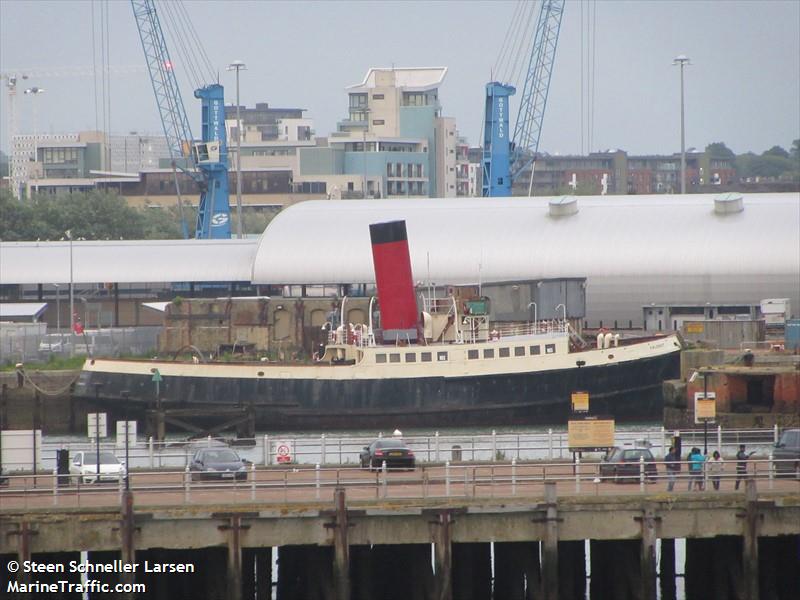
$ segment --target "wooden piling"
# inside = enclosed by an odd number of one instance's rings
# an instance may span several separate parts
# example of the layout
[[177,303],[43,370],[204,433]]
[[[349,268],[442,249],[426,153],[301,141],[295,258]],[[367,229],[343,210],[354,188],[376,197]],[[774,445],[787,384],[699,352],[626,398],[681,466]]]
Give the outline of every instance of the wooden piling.
[[545,533],[541,548],[542,596],[544,600],[559,600],[558,528],[557,493],[555,483],[549,482],[545,484],[545,504],[546,512]]
[[335,523],[333,528],[334,538],[334,554],[333,575],[336,600],[350,600],[351,594],[350,566],[348,536],[348,520],[346,504],[346,495],[344,487],[337,487],[334,491],[335,515]]
[[748,478],[745,483],[745,494],[746,500],[745,523],[743,534],[743,550],[742,561],[744,582],[743,589],[745,600],[759,600],[760,595],[759,584],[759,566],[758,537],[760,528],[756,481]]

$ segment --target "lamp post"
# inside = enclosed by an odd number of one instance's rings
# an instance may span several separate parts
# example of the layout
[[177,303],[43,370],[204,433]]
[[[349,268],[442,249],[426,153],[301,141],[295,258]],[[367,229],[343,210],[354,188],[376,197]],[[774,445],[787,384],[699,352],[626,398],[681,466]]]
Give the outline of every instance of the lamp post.
[[63,336],[60,327],[60,284],[53,284],[56,289],[57,316],[57,329],[59,333],[60,340],[62,340],[62,342],[59,346],[61,352],[63,352]]
[[239,60],[237,60],[228,65],[227,70],[236,72],[236,98],[237,140],[237,158],[236,163],[237,185],[237,215],[238,219],[237,228],[237,237],[241,239],[243,235],[242,210],[241,188],[242,184],[241,175],[241,119],[240,115],[239,82],[239,74],[242,69],[246,70],[246,64]]
[[685,144],[684,85],[684,67],[691,64],[689,58],[684,55],[680,55],[673,60],[673,65],[680,65],[680,83],[681,105],[681,183],[681,194],[686,194],[686,167]]
[[65,234],[69,241],[69,291],[70,313],[70,355],[72,355],[74,346],[73,333],[74,335],[74,306],[73,271],[73,242],[71,230],[67,230]]
[[[38,162],[38,138],[37,117],[38,113],[36,100],[32,103],[33,117],[33,125],[34,133],[33,137],[34,153],[33,151],[34,165]],[[35,98],[37,96],[45,92],[45,88],[32,87],[27,89],[23,92],[27,95],[30,95]],[[38,175],[37,173],[36,179],[38,179]]]
[[534,320],[533,318],[534,326],[534,331],[536,331],[537,315],[537,306],[536,302],[529,302],[528,304],[528,308],[529,310],[532,305],[534,309]]

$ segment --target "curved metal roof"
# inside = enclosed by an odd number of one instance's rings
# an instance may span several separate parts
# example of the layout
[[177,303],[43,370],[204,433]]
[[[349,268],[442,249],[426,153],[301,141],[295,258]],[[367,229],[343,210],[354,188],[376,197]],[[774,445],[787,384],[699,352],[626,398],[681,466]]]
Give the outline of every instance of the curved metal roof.
[[800,307],[800,193],[785,194],[744,194],[742,211],[725,212],[715,207],[717,195],[578,196],[577,208],[557,197],[312,201],[291,206],[275,217],[262,236],[253,265],[252,283],[297,284],[373,283],[374,278],[368,224],[399,219],[406,219],[414,279],[449,284],[586,276],[588,316],[601,319],[640,319],[642,305],[654,302],[754,302],[767,297],[791,297],[794,307]]
[[[168,240],[72,241],[72,260],[69,241],[45,242],[4,242],[0,244],[0,284],[69,283],[96,283],[109,282],[128,283],[215,282],[249,281],[257,240]],[[70,276],[70,264],[72,268],[72,280]]]
[[562,203],[559,198],[502,198],[311,201],[289,207],[274,218],[260,240],[253,267],[253,283],[366,283],[374,281],[368,224],[405,218],[414,275],[417,280],[431,280],[456,284],[547,277],[616,276],[646,274],[665,276],[728,273],[760,275],[800,273],[800,194],[744,195],[744,211],[722,214],[715,212],[714,195],[666,196],[598,196],[577,198],[577,213],[551,217],[550,203]]

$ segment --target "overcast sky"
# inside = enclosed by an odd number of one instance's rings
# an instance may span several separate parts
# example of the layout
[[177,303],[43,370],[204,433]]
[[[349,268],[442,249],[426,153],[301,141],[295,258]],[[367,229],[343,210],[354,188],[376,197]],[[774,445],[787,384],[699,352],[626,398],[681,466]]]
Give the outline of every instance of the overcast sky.
[[[683,53],[693,61],[686,71],[686,146],[699,148],[721,140],[736,152],[763,151],[776,144],[788,148],[800,134],[800,1],[596,0],[596,16],[594,130],[591,150],[619,148],[635,154],[669,154],[680,150],[680,79],[672,58]],[[360,82],[369,67],[446,66],[449,72],[439,93],[444,115],[456,117],[458,129],[474,146],[479,143],[485,84],[489,80],[517,2],[289,2],[185,0],[211,61],[218,68],[230,102],[235,96],[234,78],[223,67],[237,58],[248,65],[241,77],[241,103],[306,108],[319,136],[327,135],[347,113],[346,86]],[[0,0],[0,71],[93,65],[91,2],[87,0]],[[586,0],[567,0],[540,147],[549,153],[578,153],[587,146],[586,124],[581,139],[581,65],[581,13]],[[33,132],[32,101],[38,102],[38,131],[69,132],[95,128],[95,115],[92,77],[34,77],[20,87],[36,85],[47,90],[37,98],[18,94],[17,105],[20,132]],[[111,77],[111,129],[113,133],[162,131],[148,75],[142,72]],[[129,1],[110,1],[110,64],[115,65],[144,65],[143,55]],[[199,133],[199,106],[187,84],[182,91],[195,135]],[[0,105],[0,148],[8,150],[8,102],[4,88]],[[95,15],[98,20],[101,1],[95,0]],[[512,98],[512,116],[518,103]]]

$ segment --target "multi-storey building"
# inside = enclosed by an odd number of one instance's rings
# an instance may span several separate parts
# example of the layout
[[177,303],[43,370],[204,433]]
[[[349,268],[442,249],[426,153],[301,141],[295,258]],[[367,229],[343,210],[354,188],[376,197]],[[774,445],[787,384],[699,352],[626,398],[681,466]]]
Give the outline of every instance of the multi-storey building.
[[[681,159],[679,154],[663,156],[658,155],[630,156],[622,150],[612,150],[581,156],[569,156],[541,155],[534,165],[534,188],[536,195],[554,195],[570,193],[591,194],[643,194],[676,193],[680,190],[680,167]],[[726,186],[736,181],[736,174],[731,160],[712,157],[706,152],[689,151],[686,156],[686,170],[687,190],[709,185]],[[530,169],[520,175],[515,182],[514,194],[527,195],[530,181]]]
[[329,198],[356,197],[390,198],[405,197],[455,196],[457,192],[456,153],[457,134],[454,119],[441,116],[438,91],[448,70],[443,67],[430,68],[370,68],[362,82],[348,87],[348,116],[338,124],[337,131],[313,148],[301,148],[299,170],[295,175],[295,185],[315,184],[326,188]]
[[158,168],[160,163],[170,156],[164,136],[131,134],[106,136],[103,132],[89,131],[69,134],[17,135],[12,139],[11,187],[16,197],[25,197],[33,191],[54,193],[63,192],[82,191],[93,188],[106,177],[136,177],[141,170]]

